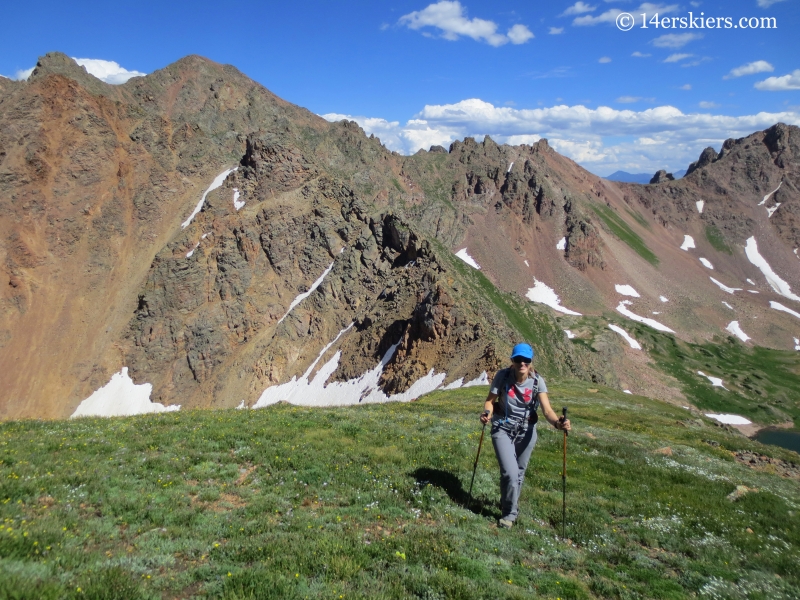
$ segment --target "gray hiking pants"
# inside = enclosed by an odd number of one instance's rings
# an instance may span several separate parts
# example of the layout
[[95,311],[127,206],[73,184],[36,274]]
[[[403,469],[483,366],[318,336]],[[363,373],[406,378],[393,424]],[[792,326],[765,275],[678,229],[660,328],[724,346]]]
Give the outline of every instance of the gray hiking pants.
[[493,424],[491,432],[492,441],[500,468],[501,508],[502,518],[512,521],[516,520],[519,510],[519,497],[529,459],[537,440],[536,424],[528,424],[524,429],[511,424]]

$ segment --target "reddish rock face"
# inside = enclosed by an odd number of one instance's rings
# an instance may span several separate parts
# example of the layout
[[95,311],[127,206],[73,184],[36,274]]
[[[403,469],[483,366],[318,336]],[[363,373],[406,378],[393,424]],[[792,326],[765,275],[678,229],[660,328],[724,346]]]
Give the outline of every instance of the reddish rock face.
[[[761,294],[735,297],[761,325],[746,330],[760,345],[789,346],[795,317],[769,309],[769,300],[780,300],[744,255],[745,240],[756,235],[761,252],[795,291],[800,290],[800,270],[793,250],[800,246],[799,129],[781,124],[739,140],[727,140],[719,154],[705,150],[686,178],[643,185],[606,182],[553,151],[546,141],[515,147],[470,139],[405,157],[392,153],[350,121],[332,124],[280,99],[232,68],[191,56],[152,74],[115,87],[100,82],[62,54],[43,56],[29,82],[0,82],[0,418],[63,417],[125,365],[136,383],[153,383],[153,401],[190,407],[224,407],[253,402],[264,388],[301,374],[343,327],[356,323],[335,349],[343,354],[333,379],[351,379],[374,367],[390,346],[399,345],[380,382],[387,393],[403,391],[432,368],[466,380],[504,365],[508,350],[520,337],[513,320],[537,323],[537,367],[547,375],[573,375],[614,385],[619,369],[643,370],[611,342],[596,342],[593,353],[566,341],[548,308],[539,310],[522,299],[535,277],[556,290],[564,307],[599,316],[619,304],[615,284],[632,284],[641,294],[636,310],[663,312],[659,319],[687,339],[709,338],[723,330],[731,316],[720,300],[731,299],[708,279],[710,274],[735,288],[751,277]],[[181,227],[216,176],[235,167],[186,228]],[[481,276],[459,262],[451,252],[466,247],[481,267]],[[287,314],[297,296],[308,291],[333,262],[330,272],[309,297]],[[512,294],[502,311],[490,284]],[[679,250],[685,234],[694,236],[696,251]],[[646,261],[636,240],[657,258]],[[713,262],[714,273],[699,263],[698,256]],[[662,305],[661,294],[677,301]]]

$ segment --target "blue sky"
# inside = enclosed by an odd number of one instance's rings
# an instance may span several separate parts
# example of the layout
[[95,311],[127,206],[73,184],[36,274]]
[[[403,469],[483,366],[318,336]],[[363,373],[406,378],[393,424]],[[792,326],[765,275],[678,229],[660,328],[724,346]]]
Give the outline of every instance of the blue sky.
[[[3,34],[0,38],[0,75],[20,78],[44,52],[58,50],[76,58],[116,62],[120,69],[105,62],[86,63],[87,69],[116,83],[125,79],[124,70],[147,74],[191,53],[234,65],[284,99],[331,119],[351,117],[393,149],[407,154],[436,143],[447,146],[454,139],[488,134],[500,142],[529,143],[546,136],[554,147],[595,173],[606,175],[618,169],[634,172],[683,169],[709,144],[718,149],[724,138],[744,136],[780,120],[800,126],[800,8],[798,0],[761,0],[669,2],[611,1],[539,3],[497,0],[297,2],[230,3],[210,2],[54,2],[43,0],[34,7],[17,2],[5,5]],[[627,25],[624,12],[633,16],[633,28],[623,32],[616,24]],[[775,27],[761,28],[762,19],[774,19]]]

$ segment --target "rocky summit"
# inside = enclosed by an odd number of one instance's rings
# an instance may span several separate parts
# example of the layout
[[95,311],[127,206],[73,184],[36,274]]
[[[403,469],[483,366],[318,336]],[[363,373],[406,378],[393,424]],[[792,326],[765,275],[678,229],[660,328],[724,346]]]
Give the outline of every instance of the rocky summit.
[[143,394],[144,408],[264,406],[277,401],[332,404],[411,399],[434,388],[482,382],[506,361],[512,343],[526,338],[537,348],[537,368],[550,378],[572,377],[685,402],[681,387],[618,333],[586,324],[637,322],[694,343],[735,337],[738,344],[794,351],[800,344],[800,129],[782,124],[704,151],[681,180],[659,170],[648,185],[604,181],[553,150],[544,139],[533,145],[510,146],[469,138],[406,157],[390,151],[353,122],[330,123],[279,98],[235,69],[194,55],[117,87],[100,82],[62,53],[43,56],[28,81],[0,81],[0,418],[68,418],[86,401],[96,408],[79,414],[122,414],[111,405],[130,394]]

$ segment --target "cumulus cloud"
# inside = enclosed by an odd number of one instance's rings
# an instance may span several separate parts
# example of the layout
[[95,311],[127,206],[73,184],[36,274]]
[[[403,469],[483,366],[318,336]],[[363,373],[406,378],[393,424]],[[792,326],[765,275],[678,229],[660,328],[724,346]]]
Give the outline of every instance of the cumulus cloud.
[[507,35],[512,44],[520,45],[526,42],[534,37],[534,34],[524,25],[516,24],[510,28]]
[[408,154],[435,144],[446,147],[455,140],[470,136],[480,140],[487,134],[500,143],[517,144],[532,144],[544,136],[555,149],[597,173],[609,173],[619,169],[631,172],[648,172],[667,167],[674,169],[684,168],[697,158],[702,149],[708,146],[720,146],[725,139],[742,137],[780,122],[800,125],[800,112],[790,111],[737,116],[717,115],[699,112],[687,114],[672,106],[661,106],[639,111],[626,109],[619,110],[603,106],[592,109],[581,105],[526,109],[497,106],[479,99],[469,99],[452,104],[428,105],[404,125],[380,119],[345,117],[358,121],[367,132],[377,134],[389,147]]
[[357,122],[367,134],[375,134],[388,149],[400,152],[405,150],[405,145],[400,135],[401,130],[399,121],[391,121],[381,118],[358,116],[354,116],[337,113],[328,113],[319,116],[329,121],[334,122],[348,120]]
[[549,34],[554,35],[562,34],[564,32],[564,28],[562,27],[550,27],[549,30]]
[[757,5],[761,8],[768,8],[774,4],[775,4],[784,0],[757,0]]
[[693,56],[693,54],[681,53],[676,53],[667,57],[663,62],[668,63],[678,62],[685,59]]
[[682,34],[666,34],[653,39],[651,42],[656,47],[676,49],[681,48],[691,41],[702,38],[702,34],[688,33]]
[[680,87],[679,89],[686,91],[688,91],[692,89],[692,88],[691,84],[685,84],[681,86]]
[[13,79],[20,81],[27,80],[32,73],[35,67],[30,67],[32,68],[21,70],[17,70],[14,75]]
[[640,51],[634,51],[631,56],[633,57],[637,57],[642,58],[653,56],[651,54],[647,54],[639,52]]
[[[124,83],[133,77],[146,75],[146,73],[135,71],[130,71],[122,67],[114,61],[109,61],[100,59],[74,58],[72,59],[80,66],[84,67],[88,73],[107,83],[116,85]],[[16,71],[14,78],[18,80],[27,80],[32,73],[35,67],[28,68],[30,69]]]
[[567,8],[560,16],[578,15],[596,10],[597,6],[592,6],[581,1],[578,1],[573,5]]
[[800,69],[796,69],[790,74],[778,77],[770,77],[762,81],[756,83],[754,87],[757,89],[765,91],[783,91],[796,90],[800,89]]
[[602,64],[606,64],[612,62],[612,60],[610,57],[604,56],[599,59],[598,62]]
[[124,83],[133,77],[144,76],[147,74],[136,71],[130,71],[122,67],[114,61],[110,61],[98,59],[74,58],[78,65],[83,66],[90,74],[107,83],[112,84],[120,84]]
[[725,75],[722,79],[730,79],[763,72],[770,72],[774,71],[774,67],[766,61],[762,60],[751,62],[731,70],[729,74]]
[[501,46],[509,42],[513,44],[523,44],[535,36],[525,25],[517,24],[509,29],[506,35],[498,32],[498,25],[492,21],[478,18],[468,19],[465,9],[458,0],[442,0],[436,3],[431,4],[421,11],[415,11],[401,17],[398,23],[416,31],[429,27],[440,30],[443,38],[452,41],[458,40],[462,36],[469,37],[477,41],[483,41],[495,47]]
[[[623,11],[616,8],[612,8],[598,15],[585,15],[577,17],[573,20],[573,25],[580,26],[591,26],[604,23],[614,25],[616,25],[616,19]],[[654,13],[665,14],[677,11],[679,7],[678,5],[665,5],[650,3],[642,3],[638,9],[624,11],[637,15],[637,19],[641,14],[645,14],[645,19],[650,19]]]

